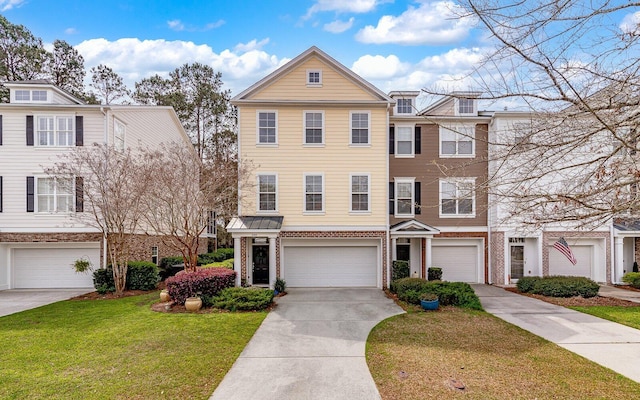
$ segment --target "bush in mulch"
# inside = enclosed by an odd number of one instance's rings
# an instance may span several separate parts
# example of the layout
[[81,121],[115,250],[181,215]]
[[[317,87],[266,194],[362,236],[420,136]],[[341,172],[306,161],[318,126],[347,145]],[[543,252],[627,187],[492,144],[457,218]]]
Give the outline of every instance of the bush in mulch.
[[235,283],[236,272],[225,268],[208,268],[206,269],[199,269],[194,272],[182,273],[167,279],[166,284],[167,290],[171,298],[176,304],[183,305],[188,297],[201,296],[206,305],[208,299],[212,298],[219,294],[223,289],[233,287]]
[[595,281],[585,277],[563,276],[547,276],[545,277],[526,277],[520,278],[517,284],[518,290],[524,293],[530,293],[553,297],[569,297],[580,296],[586,298],[594,297],[598,294],[599,286]]

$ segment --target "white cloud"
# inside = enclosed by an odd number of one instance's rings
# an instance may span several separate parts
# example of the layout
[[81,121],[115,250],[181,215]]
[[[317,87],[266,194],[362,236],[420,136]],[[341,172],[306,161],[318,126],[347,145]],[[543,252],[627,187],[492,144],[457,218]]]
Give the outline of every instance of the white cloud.
[[0,0],[0,11],[6,11],[11,9],[15,7],[17,8],[21,6],[25,1],[26,0]]
[[391,43],[405,45],[422,45],[427,44],[436,45],[456,43],[464,39],[475,24],[471,18],[462,18],[458,16],[461,12],[460,7],[451,1],[440,1],[438,2],[423,2],[417,7],[411,6],[399,16],[386,15],[381,17],[376,26],[368,25],[356,34],[356,39],[361,42],[378,44]]
[[333,33],[341,33],[346,31],[352,27],[354,22],[354,17],[352,17],[347,21],[345,21],[337,20],[330,23],[325,24],[323,28],[326,31]]
[[170,29],[177,31],[183,31],[185,28],[184,24],[179,20],[175,19],[177,20],[173,20],[167,21],[167,25],[168,25]]
[[253,39],[253,40],[245,44],[241,43],[237,44],[234,48],[235,53],[236,52],[246,52],[260,49],[264,46],[269,43],[269,38],[266,38],[258,42],[257,39]]
[[226,23],[224,20],[218,20],[218,21],[206,24],[204,27],[198,27],[189,25],[185,25],[180,19],[171,20],[166,22],[169,28],[175,31],[185,31],[192,32],[201,31],[206,31],[220,27]]
[[248,44],[241,44],[232,50],[224,50],[217,54],[209,45],[199,45],[186,41],[142,40],[135,38],[126,38],[110,41],[101,38],[87,40],[75,46],[85,61],[85,67],[88,72],[91,67],[101,64],[109,66],[123,78],[128,87],[133,89],[135,82],[155,74],[166,77],[170,71],[186,63],[199,62],[211,66],[216,72],[221,72],[225,89],[231,89],[234,95],[248,87],[289,60],[269,54],[259,48],[268,38],[259,42],[253,41]]
[[347,0],[349,1],[341,0],[317,0],[315,4],[308,9],[307,13],[302,19],[308,19],[315,13],[332,11],[340,13],[367,13],[373,11],[378,5],[389,1],[387,0]]
[[378,55],[364,55],[354,62],[351,69],[359,75],[368,80],[387,80],[396,77],[405,76],[412,66],[407,63],[402,63],[396,55],[390,55],[386,57]]
[[64,30],[64,32],[65,34],[72,35],[77,33],[77,30],[75,28],[71,27]]
[[623,19],[620,25],[620,29],[625,33],[632,35],[640,35],[640,11],[631,14],[627,14]]

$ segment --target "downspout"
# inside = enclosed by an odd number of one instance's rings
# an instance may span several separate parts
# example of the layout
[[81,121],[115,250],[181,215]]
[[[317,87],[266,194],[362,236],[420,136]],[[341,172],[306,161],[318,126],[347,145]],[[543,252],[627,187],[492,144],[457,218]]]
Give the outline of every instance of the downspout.
[[[618,255],[616,251],[615,241],[614,234],[614,230],[613,223],[609,224],[610,236],[610,243],[609,247],[610,261],[610,269],[611,267],[610,275],[611,275],[610,279],[612,284],[616,283],[615,275],[616,263],[616,258]],[[624,247],[623,252],[624,254]]]

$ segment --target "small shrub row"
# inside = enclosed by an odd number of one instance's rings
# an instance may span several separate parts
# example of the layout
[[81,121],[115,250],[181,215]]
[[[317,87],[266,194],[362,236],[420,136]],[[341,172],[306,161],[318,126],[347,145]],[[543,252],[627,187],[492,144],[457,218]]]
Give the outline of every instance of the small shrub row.
[[421,299],[425,294],[430,293],[437,295],[441,305],[451,305],[470,309],[483,310],[479,299],[470,285],[466,283],[458,282],[430,281],[420,278],[404,278],[394,282],[392,291],[395,292],[400,300],[413,304],[419,304]]
[[[126,289],[133,290],[152,290],[156,288],[160,278],[159,269],[155,264],[147,261],[130,261],[127,268]],[[106,269],[98,269],[93,272],[93,279],[94,287],[99,293],[103,294],[115,291],[115,284],[113,276],[113,270],[110,264]]]
[[234,259],[232,258],[219,262],[214,262],[209,264],[203,265],[201,265],[201,268],[221,268],[234,269]]
[[217,296],[221,290],[234,286],[236,274],[234,271],[223,268],[209,268],[205,269],[199,269],[194,272],[185,272],[169,278],[166,281],[167,290],[171,298],[178,304],[183,305],[187,297],[199,296],[203,297],[203,301],[207,306],[208,298]]
[[392,282],[399,279],[408,278],[410,275],[410,271],[409,262],[402,260],[394,260],[392,263],[392,276],[391,278]]
[[640,289],[640,272],[630,272],[625,274],[622,278],[622,281],[631,285],[632,287]]
[[520,278],[517,284],[518,290],[525,293],[530,293],[553,297],[568,297],[581,296],[585,298],[593,297],[597,295],[599,290],[599,285],[591,279],[585,277],[563,276],[548,276],[544,277],[526,277]]
[[232,311],[242,311],[261,310],[267,308],[272,303],[274,295],[273,290],[267,289],[234,287],[224,289],[216,296],[212,299],[212,306],[216,308],[224,309]]
[[202,265],[225,261],[234,257],[234,248],[221,248],[211,253],[206,253],[198,255],[198,265]]

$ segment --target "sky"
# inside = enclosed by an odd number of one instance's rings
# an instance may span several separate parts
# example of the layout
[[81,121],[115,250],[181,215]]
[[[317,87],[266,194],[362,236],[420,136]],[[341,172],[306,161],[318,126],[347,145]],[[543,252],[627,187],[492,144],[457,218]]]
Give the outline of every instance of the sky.
[[222,74],[225,89],[237,94],[310,47],[316,46],[385,92],[396,90],[419,90],[425,87],[442,87],[459,90],[470,90],[469,82],[463,78],[480,60],[490,44],[487,35],[476,27],[473,19],[456,17],[457,5],[451,1],[411,0],[252,0],[115,0],[98,2],[81,0],[0,0],[0,11],[12,24],[22,24],[49,47],[55,39],[62,39],[76,48],[84,58],[86,71],[99,64],[105,64],[122,76],[128,86],[133,89],[135,82],[155,74],[166,76],[168,72],[186,63],[200,62],[209,65]]

